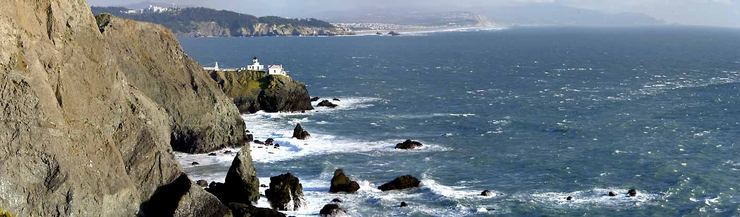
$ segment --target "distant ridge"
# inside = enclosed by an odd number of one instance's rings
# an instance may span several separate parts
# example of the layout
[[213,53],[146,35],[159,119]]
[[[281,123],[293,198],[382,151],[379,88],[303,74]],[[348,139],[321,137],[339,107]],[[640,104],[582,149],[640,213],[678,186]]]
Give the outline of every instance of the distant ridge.
[[187,7],[183,8],[173,7],[166,7],[154,4],[136,9],[124,7],[91,7],[94,14],[108,13],[115,16],[135,20],[160,24],[169,28],[175,33],[180,36],[203,37],[240,37],[263,36],[328,36],[353,34],[351,30],[335,26],[330,23],[320,20],[311,18],[307,19],[297,19],[272,16],[261,17],[229,11],[197,7]]

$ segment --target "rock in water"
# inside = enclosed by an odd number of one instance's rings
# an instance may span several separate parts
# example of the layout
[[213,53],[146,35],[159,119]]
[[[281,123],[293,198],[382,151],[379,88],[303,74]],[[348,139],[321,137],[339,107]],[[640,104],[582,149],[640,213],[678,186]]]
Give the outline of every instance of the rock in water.
[[421,182],[416,178],[410,175],[406,175],[398,177],[390,182],[384,184],[377,188],[383,191],[396,190],[400,190],[409,188],[418,187],[419,186]]
[[270,187],[265,191],[265,195],[270,203],[271,207],[274,209],[285,211],[293,211],[297,210],[305,204],[303,197],[302,186],[298,178],[289,173],[270,178]]
[[419,148],[423,146],[423,144],[417,141],[407,140],[402,143],[400,143],[396,144],[395,149],[414,149]]
[[320,98],[321,97],[313,97],[309,100],[312,102],[318,101]]
[[156,190],[150,199],[141,205],[141,213],[145,216],[224,216],[229,210],[214,196],[204,191],[198,186],[193,184],[185,174],[181,174],[174,182],[160,187]]
[[484,190],[481,194],[481,196],[493,196],[493,193],[489,190]]
[[335,104],[328,100],[324,100],[320,102],[317,106],[321,107],[325,107],[334,108],[338,106],[338,105]]
[[199,180],[195,183],[199,186],[203,187],[207,187],[209,185],[208,181],[204,180]]
[[309,138],[310,136],[310,134],[302,128],[301,124],[299,122],[294,129],[293,134],[293,138],[296,138],[300,140],[304,140]]
[[348,216],[348,215],[345,210],[341,208],[338,204],[332,203],[330,204],[326,204],[320,211],[320,216],[325,217],[337,217]]
[[333,177],[331,181],[331,184],[329,192],[334,193],[342,192],[353,193],[360,189],[360,188],[359,184],[355,181],[350,180],[345,174],[342,169],[336,169]]
[[275,210],[267,208],[259,208],[254,206],[250,204],[234,203],[229,203],[229,207],[232,211],[232,215],[235,217],[285,217],[286,215]]
[[627,196],[634,197],[637,195],[637,190],[635,189],[630,189],[627,194],[629,195]]
[[235,202],[249,204],[258,200],[260,196],[259,189],[259,181],[256,176],[256,172],[252,162],[249,146],[244,146],[237,154],[229,169],[225,180],[224,187],[226,191],[224,195],[221,195],[222,201]]
[[608,196],[613,197],[618,195],[614,192],[610,191],[608,192]]

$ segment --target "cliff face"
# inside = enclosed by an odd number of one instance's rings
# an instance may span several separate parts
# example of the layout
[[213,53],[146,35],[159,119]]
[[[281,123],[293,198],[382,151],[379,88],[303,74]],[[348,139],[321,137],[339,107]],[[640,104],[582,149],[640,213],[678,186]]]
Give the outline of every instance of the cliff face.
[[234,102],[242,113],[253,113],[262,110],[269,112],[291,112],[312,110],[310,96],[305,85],[290,78],[285,76],[267,76],[264,72],[242,71],[210,71],[211,77],[228,96],[232,97]]
[[241,146],[244,142],[244,125],[238,111],[231,104],[231,100],[221,91],[196,62],[191,59],[184,53],[174,35],[168,30],[162,26],[117,18],[106,14],[97,16],[99,28],[112,53],[117,59],[118,70],[124,73],[130,83],[166,110],[173,120],[172,145],[175,150],[190,153],[203,153],[226,147]]
[[[156,216],[147,207],[160,207],[157,211],[178,216],[223,216],[229,211],[212,195],[193,185],[183,174],[172,153],[171,139],[178,129],[190,129],[197,132],[214,132],[210,138],[196,134],[199,139],[183,140],[195,145],[241,140],[243,128],[239,123],[227,127],[226,133],[207,129],[235,120],[236,107],[226,103],[206,77],[198,77],[190,64],[168,32],[152,25],[137,25],[123,21],[112,21],[113,25],[121,24],[128,29],[119,29],[119,34],[127,36],[112,40],[110,35],[101,34],[87,4],[82,0],[9,0],[0,5],[0,139],[0,207],[18,216]],[[177,101],[197,100],[204,108]],[[150,83],[140,81],[149,75],[155,75],[154,70],[160,70],[157,76],[148,77]],[[190,116],[201,112],[206,117]],[[141,52],[145,46],[149,53]]]

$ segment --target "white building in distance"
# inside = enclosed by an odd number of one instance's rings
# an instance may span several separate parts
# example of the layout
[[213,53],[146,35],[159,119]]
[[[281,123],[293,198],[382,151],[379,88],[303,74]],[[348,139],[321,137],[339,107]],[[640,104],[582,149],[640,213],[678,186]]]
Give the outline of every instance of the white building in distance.
[[271,75],[280,75],[287,76],[287,72],[284,69],[282,65],[269,65],[268,68],[268,74]]
[[264,71],[264,66],[259,63],[259,59],[256,57],[254,57],[252,61],[252,65],[249,65],[247,66],[247,70],[252,71]]

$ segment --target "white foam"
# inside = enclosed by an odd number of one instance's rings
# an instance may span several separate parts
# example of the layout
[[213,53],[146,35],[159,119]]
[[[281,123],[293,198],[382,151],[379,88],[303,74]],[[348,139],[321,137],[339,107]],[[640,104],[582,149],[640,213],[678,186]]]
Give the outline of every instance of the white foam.
[[[638,190],[638,194],[634,197],[629,197],[625,194],[629,189],[611,188],[593,188],[595,189],[581,191],[569,192],[550,192],[536,193],[529,195],[520,195],[519,199],[531,202],[542,204],[547,206],[563,208],[574,207],[610,207],[614,208],[647,205],[655,203],[660,197],[659,195]],[[609,191],[617,193],[617,196],[612,197],[607,195]],[[572,197],[572,200],[567,200],[568,195]]]
[[448,186],[440,184],[432,179],[423,178],[421,181],[421,189],[427,189],[431,192],[449,199],[454,199],[458,200],[463,199],[487,199],[503,195],[501,192],[491,191],[492,195],[490,196],[480,196],[483,189],[477,190],[469,189],[465,187],[461,186]]

